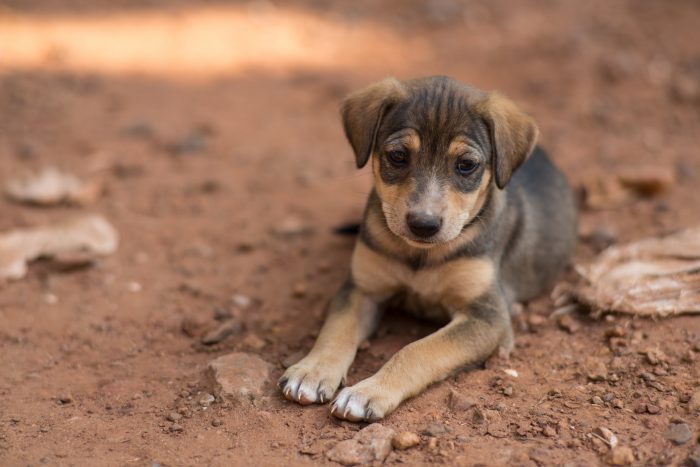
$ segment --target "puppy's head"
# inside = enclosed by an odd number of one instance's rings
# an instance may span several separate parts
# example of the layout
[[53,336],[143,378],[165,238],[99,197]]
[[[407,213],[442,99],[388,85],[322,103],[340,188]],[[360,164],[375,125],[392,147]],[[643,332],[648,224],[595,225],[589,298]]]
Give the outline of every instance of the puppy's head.
[[376,188],[388,226],[392,232],[414,246],[426,248],[455,239],[474,220],[483,204],[492,185],[503,190],[516,169],[524,162],[533,150],[538,132],[534,121],[518,109],[511,101],[496,93],[486,93],[445,77],[432,77],[410,81],[401,81],[389,78],[350,95],[342,105],[342,117],[346,135],[355,153],[358,168],[363,167],[371,157]]

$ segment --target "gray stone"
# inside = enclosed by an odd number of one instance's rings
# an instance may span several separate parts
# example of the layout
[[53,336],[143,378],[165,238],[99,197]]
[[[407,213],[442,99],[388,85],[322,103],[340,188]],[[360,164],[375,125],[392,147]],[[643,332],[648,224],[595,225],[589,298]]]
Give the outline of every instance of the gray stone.
[[664,437],[669,440],[678,445],[684,444],[692,439],[692,433],[686,423],[679,423],[677,424],[671,424],[667,430],[664,434]]
[[331,460],[347,466],[354,465],[371,463],[377,461],[382,463],[392,450],[392,442],[395,432],[391,429],[384,426],[378,423],[374,423],[361,430],[351,439],[342,441],[337,444],[326,453],[326,457]]
[[216,396],[221,399],[226,399],[236,403],[250,402],[262,395],[273,367],[258,356],[245,353],[236,352],[216,359],[209,363],[206,372],[207,378]]

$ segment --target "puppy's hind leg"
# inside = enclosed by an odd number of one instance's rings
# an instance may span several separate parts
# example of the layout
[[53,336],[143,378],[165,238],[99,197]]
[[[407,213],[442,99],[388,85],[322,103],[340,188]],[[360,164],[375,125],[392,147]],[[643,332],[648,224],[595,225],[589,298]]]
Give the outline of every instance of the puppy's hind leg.
[[278,383],[286,398],[304,405],[315,403],[325,403],[331,399],[340,385],[345,379],[348,370],[354,359],[359,344],[370,335],[376,327],[379,314],[377,304],[354,286],[350,279],[341,288],[329,305],[328,316],[313,347],[307,356],[296,364],[288,368]]
[[395,354],[376,374],[350,387],[343,389],[335,399],[331,411],[336,417],[356,421],[364,420],[371,421],[381,419],[396,408],[402,401],[421,392],[429,385],[446,377],[452,372],[466,365],[483,361],[493,353],[499,345],[512,346],[512,331],[509,315],[503,299],[499,297],[483,297],[462,313],[457,313],[449,324],[431,335],[410,344]]

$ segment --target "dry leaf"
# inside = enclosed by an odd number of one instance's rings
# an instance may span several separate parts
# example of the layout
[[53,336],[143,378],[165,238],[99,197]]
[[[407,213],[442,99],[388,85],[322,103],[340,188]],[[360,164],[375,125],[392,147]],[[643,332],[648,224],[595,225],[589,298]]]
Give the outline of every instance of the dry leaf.
[[0,279],[18,279],[23,277],[27,270],[27,263],[41,257],[50,258],[64,265],[88,262],[93,260],[97,257],[111,254],[116,250],[118,243],[118,235],[115,229],[101,216],[87,216],[46,226],[22,229],[17,229],[0,234]]
[[590,306],[596,311],[615,311],[648,316],[667,316],[685,313],[700,313],[700,227],[695,227],[661,238],[650,238],[624,245],[610,247],[600,254],[593,263],[576,268],[582,279],[580,284],[571,291],[575,299]]
[[582,184],[585,208],[593,210],[613,209],[624,205],[639,196],[657,196],[671,189],[676,179],[676,173],[671,168],[652,166],[654,167],[637,167],[625,170],[615,175],[608,175],[586,178]]
[[103,190],[103,180],[99,177],[94,176],[89,179],[84,180],[72,174],[60,170],[54,167],[48,167],[37,173],[27,177],[8,182],[5,191],[7,196],[11,199],[18,202],[40,205],[53,205],[66,202],[81,205],[89,204],[97,200]]

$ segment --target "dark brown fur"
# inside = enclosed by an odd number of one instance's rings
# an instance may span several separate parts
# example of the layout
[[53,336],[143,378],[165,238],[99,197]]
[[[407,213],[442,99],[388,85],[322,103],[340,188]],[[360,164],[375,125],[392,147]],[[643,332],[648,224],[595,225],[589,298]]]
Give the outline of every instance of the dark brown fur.
[[360,168],[372,158],[375,187],[369,197],[348,280],[330,306],[329,315],[309,356],[287,370],[279,382],[286,397],[303,404],[328,401],[343,381],[360,342],[371,334],[383,304],[400,299],[407,311],[449,322],[443,329],[398,351],[375,375],[341,391],[330,410],[335,416],[352,420],[378,420],[392,411],[398,404],[461,367],[486,359],[499,346],[510,350],[512,343],[510,313],[512,302],[531,300],[550,287],[572,252],[576,234],[576,213],[572,193],[564,178],[536,143],[538,131],[533,120],[500,94],[483,92],[442,76],[402,82],[390,78],[351,95],[342,106],[344,128]]

